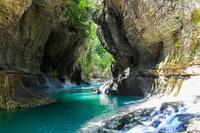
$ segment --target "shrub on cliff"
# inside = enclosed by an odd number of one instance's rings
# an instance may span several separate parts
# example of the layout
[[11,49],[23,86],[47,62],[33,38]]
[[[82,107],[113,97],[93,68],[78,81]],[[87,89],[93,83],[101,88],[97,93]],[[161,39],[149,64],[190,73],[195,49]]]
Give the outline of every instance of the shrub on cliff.
[[100,42],[98,37],[96,34],[96,30],[97,26],[96,25],[93,21],[93,16],[95,16],[95,12],[98,10],[97,1],[95,0],[76,0],[73,4],[66,8],[66,12],[73,22],[72,22],[75,26],[76,27],[80,28],[85,31],[86,35],[84,48],[81,54],[77,57],[77,61],[80,63],[85,76],[88,80],[97,75],[101,77],[108,77],[110,73],[110,67],[111,63],[113,60],[112,56],[100,45]]

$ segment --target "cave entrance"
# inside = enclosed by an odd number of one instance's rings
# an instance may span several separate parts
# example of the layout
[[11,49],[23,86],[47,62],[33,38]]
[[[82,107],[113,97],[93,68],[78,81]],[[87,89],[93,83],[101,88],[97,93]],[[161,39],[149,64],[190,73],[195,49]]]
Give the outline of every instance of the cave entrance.
[[49,36],[49,38],[45,46],[44,56],[42,60],[41,67],[41,71],[49,75],[55,75],[63,84],[67,80],[72,80],[70,81],[79,85],[90,82],[93,80],[98,80],[103,81],[111,79],[111,65],[114,60],[111,54],[106,51],[101,44],[99,39],[97,35],[97,30],[98,26],[94,22],[95,18],[95,14],[100,8],[96,2],[99,0],[77,0],[72,3],[68,5],[64,8],[65,13],[68,20],[62,23],[57,26],[58,28],[53,30]]

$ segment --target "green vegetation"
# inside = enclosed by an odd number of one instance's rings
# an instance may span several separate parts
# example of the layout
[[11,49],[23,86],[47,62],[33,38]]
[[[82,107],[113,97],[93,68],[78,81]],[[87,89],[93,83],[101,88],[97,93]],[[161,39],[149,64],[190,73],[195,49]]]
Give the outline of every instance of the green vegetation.
[[111,55],[104,49],[102,47],[98,38],[96,34],[96,26],[93,22],[93,24],[91,24],[91,31],[89,37],[86,42],[86,49],[84,52],[82,57],[78,59],[80,60],[79,61],[87,78],[96,77],[100,76],[103,77],[108,77],[110,72],[110,66],[113,60],[112,55]]
[[107,77],[110,73],[110,66],[113,60],[112,56],[102,47],[99,40],[97,35],[96,34],[97,25],[94,23],[92,19],[95,13],[98,9],[96,5],[90,0],[76,0],[76,2],[71,6],[66,9],[67,14],[69,15],[72,20],[74,25],[86,31],[86,36],[84,49],[81,54],[77,57],[77,61],[80,63],[82,68],[85,75],[88,80],[99,76],[102,77]]
[[192,14],[192,21],[196,23],[199,23],[200,21],[200,10],[198,9],[197,9],[193,11]]
[[95,5],[96,4],[94,4],[88,0],[74,0],[74,1],[70,6],[66,8],[66,12],[67,14],[73,22],[73,23],[75,26],[83,29],[88,30],[90,29],[90,23],[92,20],[92,16],[95,12],[97,9]]

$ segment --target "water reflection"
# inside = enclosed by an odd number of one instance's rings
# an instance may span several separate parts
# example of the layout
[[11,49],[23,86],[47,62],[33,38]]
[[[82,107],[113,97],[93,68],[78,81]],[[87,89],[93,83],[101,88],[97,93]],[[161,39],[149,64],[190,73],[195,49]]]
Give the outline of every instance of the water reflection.
[[142,97],[138,97],[126,96],[127,97],[121,96],[110,96],[102,94],[100,94],[99,97],[99,102],[101,105],[105,105],[109,107],[109,108],[113,110],[116,109],[117,109],[122,106],[133,104],[137,102],[137,100],[142,99]]
[[117,104],[119,103],[117,97],[113,97],[102,94],[102,95],[99,96],[99,98],[100,104],[104,105],[108,105],[110,107],[108,108],[114,109],[120,106]]
[[[97,116],[103,115],[105,113],[113,113],[120,107],[126,105],[126,102],[132,102],[138,99],[134,97],[115,97],[103,95],[98,95],[93,92],[90,88],[88,88],[92,86],[87,86],[83,87],[74,87],[70,89],[62,89],[62,91],[56,92],[53,96],[57,97],[58,102],[50,105],[29,109],[19,109],[11,111],[0,110],[0,133],[13,133],[13,129],[15,133],[51,133],[49,132],[58,133],[72,133],[81,127],[81,125],[92,119]],[[95,87],[99,85],[97,83]]]

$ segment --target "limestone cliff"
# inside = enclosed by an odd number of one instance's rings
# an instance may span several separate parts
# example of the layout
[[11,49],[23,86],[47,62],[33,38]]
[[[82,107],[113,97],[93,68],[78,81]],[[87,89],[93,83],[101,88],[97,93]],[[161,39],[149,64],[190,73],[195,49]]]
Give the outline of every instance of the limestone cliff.
[[98,12],[97,22],[99,25],[98,34],[101,40],[102,44],[109,52],[113,54],[116,61],[112,68],[114,77],[113,81],[108,83],[103,87],[99,90],[109,94],[136,95],[148,95],[150,91],[152,94],[163,93],[177,95],[184,86],[184,82],[193,77],[199,75],[199,62],[200,30],[200,0],[119,0],[109,0],[104,2],[104,7]]
[[[112,71],[114,79],[99,90],[105,92],[103,93],[121,95],[144,95],[161,93],[177,95],[179,91],[187,88],[188,80],[196,79],[195,83],[200,81],[199,74],[200,27],[200,0],[194,0],[104,0],[104,5],[97,15],[96,23],[99,25],[98,31],[98,35],[104,48],[112,54],[116,61],[112,66]],[[77,64],[76,60],[82,50],[86,33],[84,29],[76,26],[66,12],[66,11],[73,1],[69,0],[1,0],[0,3],[0,108],[29,107],[48,103],[52,101],[44,92],[44,88],[49,88],[48,84],[48,80],[54,81],[56,85],[67,80],[71,80],[78,83],[84,82],[81,77],[81,69],[79,64]]]
[[48,88],[48,80],[51,80],[57,83],[67,80],[72,80],[78,83],[82,82],[79,65],[75,61],[80,51],[86,34],[84,30],[74,26],[70,18],[66,13],[67,8],[73,2],[69,0],[1,0],[0,3],[0,72],[0,108],[4,108],[27,107],[40,105],[48,103],[52,101],[44,92],[44,88]]

